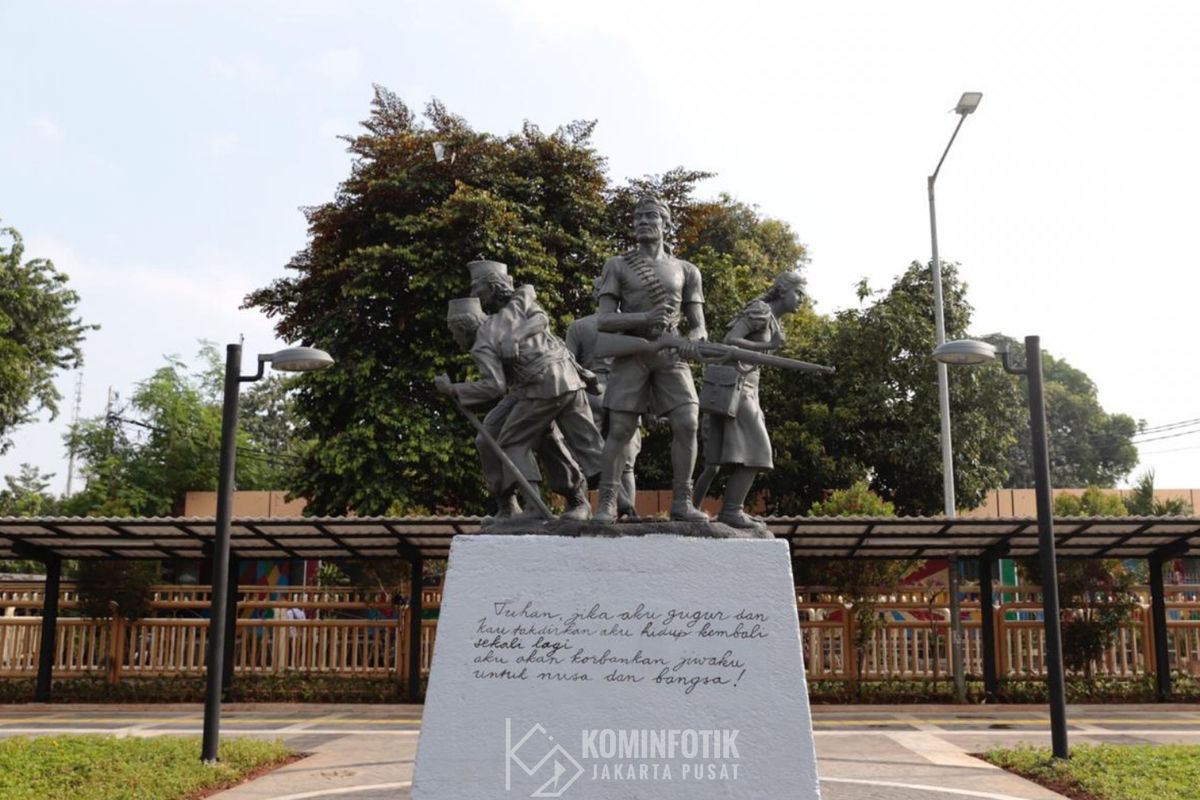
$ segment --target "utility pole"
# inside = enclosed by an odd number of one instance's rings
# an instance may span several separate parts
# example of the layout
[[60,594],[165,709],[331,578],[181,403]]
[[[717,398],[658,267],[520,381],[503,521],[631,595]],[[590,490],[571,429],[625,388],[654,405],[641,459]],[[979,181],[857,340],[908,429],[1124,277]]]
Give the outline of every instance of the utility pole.
[[[82,369],[77,375],[71,421],[72,432],[78,427],[81,410],[83,382],[83,374]],[[64,497],[69,497],[72,491],[76,454],[73,439],[70,448]]]

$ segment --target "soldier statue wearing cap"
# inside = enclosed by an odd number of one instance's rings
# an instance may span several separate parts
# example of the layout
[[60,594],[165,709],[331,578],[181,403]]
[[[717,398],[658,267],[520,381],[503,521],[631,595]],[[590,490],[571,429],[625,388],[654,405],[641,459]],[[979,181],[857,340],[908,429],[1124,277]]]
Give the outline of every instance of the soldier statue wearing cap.
[[[478,381],[452,384],[443,374],[434,381],[439,391],[452,395],[465,406],[479,406],[499,399],[501,403],[485,418],[484,429],[496,431],[495,440],[509,461],[529,483],[536,485],[542,478],[533,454],[536,449],[543,457],[552,489],[565,495],[568,503],[565,519],[588,519],[587,476],[599,472],[601,441],[586,398],[586,390],[595,383],[595,376],[579,367],[562,341],[549,331],[548,316],[538,303],[532,286],[515,288],[504,264],[492,261],[470,262],[472,299],[451,302],[448,322],[461,346],[468,346],[481,375]],[[501,517],[514,511],[516,476],[478,439],[485,475],[500,500]]]
[[673,500],[670,515],[674,520],[705,521],[709,517],[693,505],[691,477],[696,463],[699,413],[693,375],[681,357],[696,358],[695,343],[706,339],[701,274],[695,265],[673,257],[663,240],[671,225],[671,211],[658,197],[641,197],[634,211],[634,229],[638,244],[634,250],[608,260],[603,269],[598,288],[598,329],[603,332],[627,334],[651,340],[678,333],[681,321],[686,322],[688,347],[614,357],[603,401],[609,415],[609,427],[603,451],[599,508],[595,520],[605,522],[616,521],[619,486],[628,448],[643,413],[668,417],[672,431]]

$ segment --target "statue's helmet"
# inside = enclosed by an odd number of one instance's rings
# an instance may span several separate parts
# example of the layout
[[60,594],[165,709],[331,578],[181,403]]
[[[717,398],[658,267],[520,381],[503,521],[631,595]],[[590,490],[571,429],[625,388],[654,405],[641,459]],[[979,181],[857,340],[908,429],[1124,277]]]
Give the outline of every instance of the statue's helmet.
[[502,279],[506,282],[511,283],[511,279],[508,274],[507,265],[501,262],[486,260],[476,260],[468,263],[467,267],[469,271],[472,291],[493,282],[498,278]]
[[479,298],[473,297],[451,299],[448,303],[447,312],[447,323],[453,323],[459,320],[471,318],[482,320],[487,317],[482,308]]

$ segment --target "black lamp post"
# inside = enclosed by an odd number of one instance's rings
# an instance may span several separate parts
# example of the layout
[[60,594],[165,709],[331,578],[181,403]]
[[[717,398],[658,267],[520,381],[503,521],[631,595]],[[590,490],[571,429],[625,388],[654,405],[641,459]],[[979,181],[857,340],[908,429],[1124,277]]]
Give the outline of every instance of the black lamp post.
[[322,369],[333,364],[333,358],[323,351],[308,347],[288,348],[272,354],[259,354],[257,372],[253,375],[241,376],[242,349],[240,344],[228,344],[227,348],[219,466],[216,524],[212,553],[212,592],[206,673],[206,685],[202,747],[202,762],[213,763],[217,762],[226,631],[227,627],[226,613],[228,602],[228,569],[230,558],[230,531],[234,489],[236,438],[240,383],[258,381],[263,376],[266,363],[270,362],[275,370],[298,372]]
[[[1039,559],[1043,580],[1042,590],[1046,651],[1045,655],[1048,683],[1053,755],[1064,760],[1069,757],[1066,715],[1065,688],[1053,518],[1040,339],[1036,336],[1026,336],[1026,365],[1022,368],[1014,367],[1006,348],[999,351],[1001,362],[1008,373],[1027,376],[1028,384],[1039,538]],[[962,365],[982,364],[994,360],[998,350],[988,342],[961,340],[946,343],[935,349],[933,356],[940,363]]]

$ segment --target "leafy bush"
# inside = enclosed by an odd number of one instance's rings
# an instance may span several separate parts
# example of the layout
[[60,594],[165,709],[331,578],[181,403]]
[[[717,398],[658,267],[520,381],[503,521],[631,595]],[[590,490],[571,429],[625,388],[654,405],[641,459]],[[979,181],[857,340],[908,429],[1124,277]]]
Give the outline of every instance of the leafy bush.
[[[407,701],[405,683],[389,678],[311,674],[290,671],[277,674],[236,676],[230,689],[230,701],[235,702],[401,703]],[[205,680],[202,675],[125,678],[113,685],[100,675],[54,681],[51,700],[60,703],[181,703],[204,702]],[[34,683],[31,679],[0,680],[0,703],[30,702],[33,697]]]
[[161,565],[157,562],[117,560],[83,560],[79,562],[76,580],[80,609],[84,615],[96,618],[111,618],[114,614],[128,621],[140,619],[151,615],[151,602],[153,598],[153,587],[160,582]]

